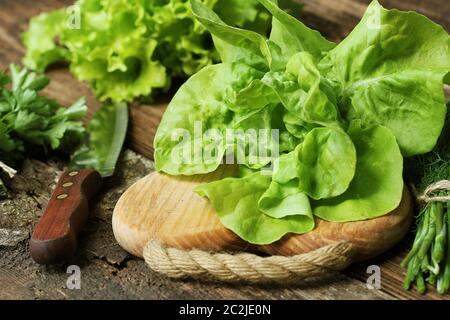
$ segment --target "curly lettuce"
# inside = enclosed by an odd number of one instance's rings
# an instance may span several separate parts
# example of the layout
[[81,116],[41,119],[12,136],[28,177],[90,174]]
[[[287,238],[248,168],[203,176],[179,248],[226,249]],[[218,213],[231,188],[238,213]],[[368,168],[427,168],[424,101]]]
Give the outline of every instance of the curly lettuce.
[[[131,101],[137,98],[153,98],[158,92],[168,90],[174,78],[186,79],[206,66],[219,61],[209,33],[195,18],[187,0],[148,1],[134,0],[78,0],[73,6],[42,14],[31,19],[28,31],[24,33],[23,40],[27,50],[23,63],[30,68],[42,72],[54,63],[64,61],[69,63],[71,72],[80,80],[89,81],[99,100]],[[265,35],[270,29],[270,14],[255,0],[201,0],[205,5],[219,13],[227,23],[233,26],[251,29]],[[300,10],[300,6],[292,0],[285,0],[285,5],[295,12]]]

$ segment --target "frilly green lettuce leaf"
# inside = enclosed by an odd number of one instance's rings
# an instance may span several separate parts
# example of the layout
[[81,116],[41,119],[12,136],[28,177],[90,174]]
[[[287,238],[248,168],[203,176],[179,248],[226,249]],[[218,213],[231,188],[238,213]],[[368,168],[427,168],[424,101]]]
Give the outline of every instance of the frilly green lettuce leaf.
[[[195,134],[195,122],[202,124],[201,134],[210,129],[218,129],[221,133],[232,120],[231,114],[223,100],[223,95],[234,82],[239,81],[239,74],[233,72],[232,65],[228,64],[217,64],[203,69],[192,77],[179,89],[166,110],[155,137],[155,157],[156,169],[174,175],[185,175],[212,172],[218,167],[225,152],[224,142],[219,140],[216,144],[220,151],[211,163],[206,163],[194,161],[194,153],[203,152],[206,146],[199,142],[200,137]],[[199,150],[193,150],[198,145]]]
[[328,51],[335,47],[334,43],[329,41],[323,37],[318,31],[310,29],[301,22],[278,7],[274,1],[270,0],[258,0],[273,16],[272,29],[270,39],[275,44],[280,47],[283,57],[286,63],[294,54],[301,52],[309,52],[314,58],[318,60]]
[[[107,61],[95,58],[91,61],[80,59],[78,63],[71,64],[71,71],[81,80],[91,81],[93,77],[97,80],[91,83],[95,91],[100,100],[112,99],[114,101],[130,101],[139,96],[149,96],[153,92],[154,88],[164,88],[167,84],[167,75],[165,67],[158,62],[151,59],[153,53],[157,44],[155,40],[150,40],[145,43],[141,43],[131,38],[129,42],[124,42],[124,45],[120,51],[120,62],[111,60]],[[102,66],[109,71],[96,73]]]
[[128,117],[128,106],[124,103],[119,103],[115,104],[108,104],[103,106],[96,112],[88,125],[86,139],[79,149],[75,153],[72,158],[70,165],[71,169],[89,168],[93,168],[104,177],[112,175],[123,145],[127,131]]
[[271,184],[261,197],[258,204],[260,210],[272,217],[279,218],[290,215],[304,214],[310,210],[308,196],[312,199],[334,198],[344,193],[349,186],[355,174],[356,160],[356,151],[351,139],[344,131],[328,128],[316,128],[308,133],[303,143],[298,145],[296,149],[290,153],[281,155],[276,161]]
[[276,92],[280,101],[291,114],[295,115],[303,121],[311,124],[341,127],[341,117],[337,105],[337,101],[336,94],[332,85],[327,79],[323,78],[314,62],[314,58],[308,53],[304,52],[300,52],[295,55],[289,60],[285,72],[267,72],[262,81]]
[[314,229],[314,220],[311,214],[311,211],[306,208],[302,214],[291,215],[280,218],[273,218],[265,214],[255,205],[270,184],[271,178],[257,172],[252,174],[249,174],[242,178],[228,178],[221,180],[198,186],[195,191],[200,195],[206,197],[211,201],[217,212],[223,225],[250,243],[262,245],[271,243],[278,240],[288,233],[305,233]]
[[348,133],[356,147],[357,159],[355,176],[346,192],[337,197],[313,202],[313,214],[323,219],[335,222],[342,222],[362,220],[375,218],[386,214],[397,208],[400,203],[404,186],[402,174],[403,170],[403,159],[394,135],[386,127],[378,126],[365,129],[361,128],[359,121],[351,124]]
[[430,151],[436,143],[444,123],[445,112],[445,103],[443,89],[443,79],[450,70],[450,37],[444,29],[418,13],[383,9],[377,1],[372,1],[361,21],[346,39],[330,52],[321,63],[321,67],[325,72],[325,76],[338,81],[342,87],[341,108],[350,119],[361,119],[364,125],[380,124],[389,128],[395,135],[404,155],[409,156]]
[[319,199],[332,198],[340,195],[346,191],[354,177],[357,158],[355,147],[350,137],[344,131],[328,128],[315,128],[307,134],[304,141],[297,149],[298,163],[299,188],[307,194],[313,199]]
[[64,28],[64,24],[67,18],[65,10],[57,10],[49,13],[45,13],[31,19],[28,31],[23,34],[23,40],[27,48],[26,54],[23,60],[23,63],[30,68],[37,71],[42,72],[50,65],[56,62],[62,61],[66,61],[70,59],[70,53],[67,49],[56,44],[54,38],[59,35],[60,35]]
[[263,36],[255,32],[230,26],[223,22],[217,14],[211,9],[198,0],[191,0],[192,11],[194,15],[215,38],[216,45],[223,62],[242,62],[259,68],[263,68],[264,64],[269,64],[271,61],[271,54],[270,49],[266,40]]
[[[41,15],[30,20],[30,29],[23,36],[27,51],[23,63],[29,67],[42,71],[55,62],[62,61],[69,62],[71,70],[78,79],[90,82],[99,100],[129,101],[141,97],[152,97],[158,92],[166,90],[170,87],[173,77],[185,79],[207,66],[219,61],[219,56],[213,45],[211,36],[193,14],[188,0],[149,1],[133,0],[77,0],[71,10],[62,9]],[[248,27],[265,35],[269,32],[271,16],[256,0],[215,0],[201,0],[205,5],[219,13],[231,26]],[[292,0],[287,0],[289,6]]]

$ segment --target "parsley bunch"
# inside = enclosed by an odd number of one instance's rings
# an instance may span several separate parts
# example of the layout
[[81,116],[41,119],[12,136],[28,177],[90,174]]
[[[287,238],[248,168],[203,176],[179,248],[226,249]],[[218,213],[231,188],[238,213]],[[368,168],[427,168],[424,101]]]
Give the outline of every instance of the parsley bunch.
[[77,145],[81,140],[85,130],[80,120],[88,112],[84,97],[80,99],[68,108],[64,108],[58,102],[39,94],[48,84],[50,79],[15,65],[10,65],[10,76],[0,71],[0,162],[12,167],[17,167],[24,158],[38,154],[46,154],[50,150],[67,150],[70,146]]

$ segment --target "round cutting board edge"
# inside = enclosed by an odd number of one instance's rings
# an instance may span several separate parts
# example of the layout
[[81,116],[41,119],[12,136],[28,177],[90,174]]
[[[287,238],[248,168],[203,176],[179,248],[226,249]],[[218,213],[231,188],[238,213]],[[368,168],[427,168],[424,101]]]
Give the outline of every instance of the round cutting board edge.
[[134,184],[121,196],[114,210],[112,222],[114,235],[119,244],[128,252],[142,258],[144,247],[149,240],[156,239],[168,246],[184,249],[199,249],[211,251],[259,251],[270,254],[291,255],[303,253],[316,249],[321,246],[344,240],[351,241],[357,250],[355,260],[363,260],[380,254],[389,249],[402,239],[407,232],[412,221],[412,202],[410,194],[406,186],[400,206],[392,212],[379,218],[363,221],[340,223],[335,223],[319,220],[315,229],[309,233],[300,235],[290,234],[274,244],[262,246],[256,246],[248,244],[222,225],[210,202],[192,191],[198,184],[234,174],[235,170],[224,167],[214,173],[201,178],[197,176],[178,178],[155,172],[151,173]]

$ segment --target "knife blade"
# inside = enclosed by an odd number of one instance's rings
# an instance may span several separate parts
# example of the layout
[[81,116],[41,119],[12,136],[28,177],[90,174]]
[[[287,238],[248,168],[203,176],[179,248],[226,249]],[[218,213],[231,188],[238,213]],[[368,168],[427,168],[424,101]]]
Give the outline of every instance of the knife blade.
[[96,112],[88,126],[86,140],[74,154],[69,165],[69,169],[61,175],[44,212],[36,227],[30,240],[29,250],[33,260],[40,264],[50,264],[64,261],[75,255],[77,248],[77,237],[87,222],[89,210],[89,200],[99,192],[104,178],[112,176],[125,139],[128,122],[128,106],[124,103],[104,105]]

